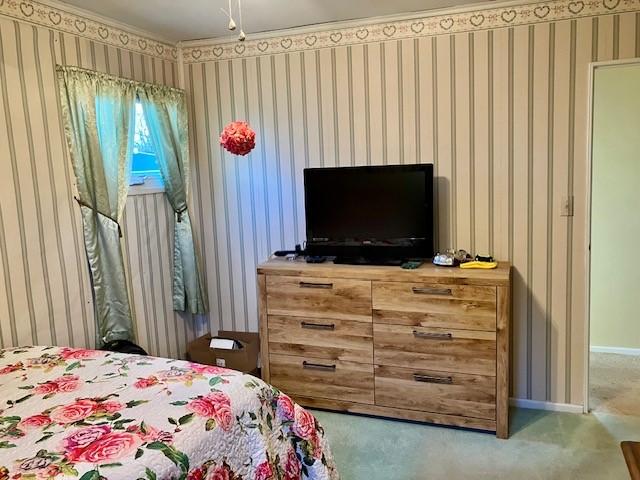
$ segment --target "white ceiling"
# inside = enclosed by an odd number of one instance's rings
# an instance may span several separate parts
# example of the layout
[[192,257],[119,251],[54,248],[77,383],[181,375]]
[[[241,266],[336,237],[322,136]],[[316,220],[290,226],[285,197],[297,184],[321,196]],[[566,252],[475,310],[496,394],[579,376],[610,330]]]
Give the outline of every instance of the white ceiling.
[[[228,0],[62,0],[66,3],[158,35],[169,41],[188,40],[226,36],[230,34],[226,27],[228,22],[219,8],[227,8]],[[243,0],[242,4],[245,30],[247,34],[323,23],[397,14],[444,8],[467,4],[479,3],[485,0]],[[232,0],[235,10],[236,0]]]

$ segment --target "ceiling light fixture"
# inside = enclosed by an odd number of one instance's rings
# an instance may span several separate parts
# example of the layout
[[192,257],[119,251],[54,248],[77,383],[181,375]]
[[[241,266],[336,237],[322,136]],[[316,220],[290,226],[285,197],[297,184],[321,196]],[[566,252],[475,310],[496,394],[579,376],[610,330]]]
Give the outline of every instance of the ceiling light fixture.
[[[231,31],[235,31],[237,27],[236,23],[233,17],[232,0],[228,0],[228,11],[221,7],[220,10],[229,18],[228,29]],[[237,7],[239,16],[240,30],[239,34],[238,39],[241,42],[245,41],[246,35],[243,29],[242,4],[242,0],[237,0]]]

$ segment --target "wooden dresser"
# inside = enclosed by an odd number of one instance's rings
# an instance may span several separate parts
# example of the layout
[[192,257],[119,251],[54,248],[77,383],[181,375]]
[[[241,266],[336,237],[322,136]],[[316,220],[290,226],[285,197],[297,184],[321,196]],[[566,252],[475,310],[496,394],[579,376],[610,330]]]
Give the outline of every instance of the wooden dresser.
[[276,259],[258,266],[261,349],[263,378],[288,394],[303,406],[428,422],[494,431],[499,438],[508,438],[508,418],[510,338],[510,266],[503,262],[495,270],[469,270],[425,265],[413,271],[394,267],[334,265],[330,263],[316,264]]

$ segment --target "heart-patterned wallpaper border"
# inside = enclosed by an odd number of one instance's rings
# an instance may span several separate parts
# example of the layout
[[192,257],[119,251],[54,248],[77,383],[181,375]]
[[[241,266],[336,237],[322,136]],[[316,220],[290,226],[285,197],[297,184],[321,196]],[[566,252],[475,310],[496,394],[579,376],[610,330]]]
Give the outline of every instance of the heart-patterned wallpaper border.
[[200,41],[182,43],[184,63],[195,63],[323,48],[447,34],[500,28],[567,19],[611,14],[632,11],[640,11],[640,0],[556,0],[524,4],[515,6],[511,3],[486,9],[471,9],[449,14],[440,12],[420,18],[415,18],[384,23],[366,24],[335,30],[317,31],[249,40],[241,44],[236,41],[217,41],[213,38],[210,43]]
[[[448,14],[441,12],[423,17],[384,23],[365,24],[336,30],[317,31],[249,40],[245,42],[212,40],[208,42],[182,42],[184,64],[281,53],[322,48],[464,32],[497,28],[632,11],[640,11],[640,0],[554,0],[518,5],[507,4],[483,10],[471,9]],[[31,0],[0,0],[0,15],[77,35],[125,49],[172,61],[178,61],[178,46],[139,35],[85,16],[81,16],[55,7]]]
[[77,35],[114,46],[141,53],[167,60],[178,61],[178,51],[176,46],[136,34],[93,19],[86,16],[82,16],[45,4],[29,0],[0,0],[0,15],[26,22]]

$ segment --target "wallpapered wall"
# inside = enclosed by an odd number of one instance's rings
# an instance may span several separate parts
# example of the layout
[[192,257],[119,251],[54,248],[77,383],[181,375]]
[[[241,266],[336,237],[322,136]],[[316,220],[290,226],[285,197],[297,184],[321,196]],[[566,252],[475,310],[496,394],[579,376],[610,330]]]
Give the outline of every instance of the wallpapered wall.
[[[189,91],[196,239],[202,249],[211,306],[208,327],[257,331],[255,266],[275,250],[304,240],[303,167],[320,166],[434,162],[437,176],[437,245],[487,252],[514,263],[514,342],[513,395],[520,398],[582,404],[585,286],[584,271],[588,62],[640,56],[640,0],[567,1],[561,0],[343,29],[221,44],[184,44],[184,87]],[[178,52],[174,47],[27,0],[0,4],[0,293],[0,346],[34,343],[92,346],[94,333],[91,300],[77,207],[73,204],[73,178],[61,129],[54,73],[55,63],[79,65],[136,79],[178,85]],[[125,254],[140,343],[155,355],[183,356],[186,342],[207,326],[177,316],[171,309],[170,278],[172,214],[162,194],[129,198],[125,221]],[[239,159],[222,153],[216,137],[226,121],[247,118],[258,131],[258,147],[249,157]],[[575,217],[560,217],[562,197],[576,195]]]
[[[296,39],[277,37],[247,45],[185,45],[185,85],[190,97],[193,151],[195,159],[194,190],[200,243],[204,245],[212,328],[257,330],[255,266],[277,248],[290,248],[304,239],[303,167],[434,162],[437,179],[437,243],[440,248],[454,247],[489,253],[514,263],[513,397],[572,404],[582,404],[584,323],[586,286],[584,277],[588,62],[640,56],[640,14],[636,12],[597,16],[573,16],[565,1],[538,5],[541,17],[549,14],[550,5],[570,18],[544,22],[533,16],[533,7],[517,12],[520,25],[501,28],[472,28],[470,23],[445,19],[431,23],[442,30],[458,24],[469,30],[454,34],[413,35],[407,26],[404,39],[381,41],[358,41],[364,29],[351,31],[352,45],[318,48],[320,34]],[[246,158],[229,157],[218,145],[217,133],[231,119],[247,119],[257,131],[257,148]],[[575,194],[575,217],[560,216],[562,197]],[[348,36],[338,30],[323,32],[324,46]],[[500,19],[500,14],[476,13],[476,17]],[[515,11],[502,16],[506,25],[517,15]],[[286,53],[267,54],[270,48]]]
[[[16,21],[0,15],[0,233],[0,292],[7,292],[0,296],[0,346],[43,344],[94,346],[93,308],[78,208],[72,199],[74,179],[61,127],[54,64],[76,65],[135,79],[178,86],[178,67],[176,62],[109,45],[69,33]],[[171,303],[172,211],[163,194],[130,197],[125,211],[125,252],[138,338],[144,348],[156,355],[179,357],[184,355],[186,342],[195,336],[192,318],[180,318],[173,312]],[[45,19],[60,22],[59,12],[52,11]],[[74,28],[86,28],[85,19],[76,19]],[[101,37],[106,28],[102,26],[94,32]],[[129,37],[121,33],[115,37],[129,42]],[[147,48],[147,40],[139,40],[139,44]]]

